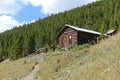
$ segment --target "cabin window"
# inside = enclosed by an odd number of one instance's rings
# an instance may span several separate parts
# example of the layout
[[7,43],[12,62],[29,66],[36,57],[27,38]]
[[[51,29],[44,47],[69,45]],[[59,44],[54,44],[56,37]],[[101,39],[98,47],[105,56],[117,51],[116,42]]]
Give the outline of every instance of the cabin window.
[[72,38],[70,34],[69,39],[71,39]]
[[69,43],[71,46],[72,42],[72,37],[73,36],[69,35]]

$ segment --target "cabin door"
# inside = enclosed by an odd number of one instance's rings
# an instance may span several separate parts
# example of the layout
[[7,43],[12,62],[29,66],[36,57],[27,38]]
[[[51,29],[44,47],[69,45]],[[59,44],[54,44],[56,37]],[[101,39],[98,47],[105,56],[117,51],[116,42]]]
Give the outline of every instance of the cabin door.
[[64,36],[61,36],[61,47],[65,47],[64,40]]

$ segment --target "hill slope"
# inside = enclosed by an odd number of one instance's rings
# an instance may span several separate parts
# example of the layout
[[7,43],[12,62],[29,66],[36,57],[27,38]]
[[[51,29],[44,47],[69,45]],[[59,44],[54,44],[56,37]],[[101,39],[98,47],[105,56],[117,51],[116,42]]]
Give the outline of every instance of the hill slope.
[[101,41],[99,44],[92,46],[88,48],[81,49],[80,47],[73,48],[73,49],[69,51],[61,52],[57,55],[56,52],[54,55],[52,54],[46,57],[43,63],[40,64],[40,68],[37,74],[37,76],[39,76],[41,80],[119,80],[120,78],[120,68],[119,70],[120,64],[120,33],[117,35],[112,37],[112,38],[105,40]]
[[118,29],[119,31],[120,25],[120,14],[120,0],[102,0],[84,6],[73,9],[69,11],[65,11],[64,13],[60,13],[58,14],[52,15],[46,18],[37,20],[35,23],[33,23],[21,26],[18,28],[14,28],[13,30],[7,31],[1,34],[0,35],[0,59],[5,58],[17,59],[18,58],[23,57],[31,53],[35,52],[40,48],[46,46],[44,47],[48,47],[51,45],[56,45],[57,43],[56,35],[59,31],[66,23],[72,25],[89,29],[95,30],[103,33],[109,29]]
[[[71,49],[66,51],[61,51],[51,52],[47,54],[42,54],[36,55],[27,59],[27,57],[16,61],[0,63],[0,79],[5,79],[9,80],[9,78],[15,79],[16,78],[21,78],[27,75],[29,75],[29,72],[31,72],[33,66],[35,65],[36,61],[40,61],[39,64],[39,70],[32,76],[38,80],[119,80],[120,78],[120,56],[120,37],[120,33],[117,35],[105,40],[102,40],[100,43],[93,46],[84,45],[82,46],[77,46],[73,48],[69,48]],[[20,64],[24,62],[25,59],[27,61],[26,64]],[[31,63],[33,64],[31,65],[27,65]],[[13,65],[17,64],[17,67]],[[8,68],[4,67],[2,66],[7,66],[7,67]],[[7,65],[9,64],[9,67]],[[14,74],[9,74],[12,73]],[[17,71],[17,75],[16,73]]]

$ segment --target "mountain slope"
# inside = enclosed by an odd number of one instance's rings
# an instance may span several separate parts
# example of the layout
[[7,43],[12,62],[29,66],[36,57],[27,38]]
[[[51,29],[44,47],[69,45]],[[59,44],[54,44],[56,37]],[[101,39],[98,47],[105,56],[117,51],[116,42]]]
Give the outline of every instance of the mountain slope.
[[40,68],[37,74],[37,76],[40,76],[41,80],[76,80],[119,80],[120,78],[119,73],[120,75],[120,68],[119,70],[120,64],[120,37],[120,33],[116,35],[109,39],[103,40],[98,44],[90,47],[88,49],[87,47],[81,50],[80,47],[73,48],[73,49],[69,51],[61,52],[57,55],[56,52],[54,55],[52,54],[46,57],[43,63],[40,64]]
[[[120,74],[120,53],[120,33],[117,35],[105,40],[103,40],[99,43],[95,45],[91,46],[86,45],[76,46],[72,48],[68,48],[70,49],[66,51],[58,51],[52,52],[45,54],[41,54],[33,56],[28,58],[28,57],[14,61],[10,61],[2,63],[0,63],[0,80],[5,79],[9,80],[10,78],[12,79],[21,78],[30,74],[33,66],[36,65],[36,61],[40,61],[39,65],[39,69],[33,77],[38,80],[119,80],[120,78],[119,74]],[[26,60],[26,64],[20,64],[24,62],[24,60]],[[8,68],[4,67],[2,66],[7,66],[7,67]],[[13,73],[14,74],[11,74],[9,73]],[[7,65],[9,64],[9,67]],[[18,65],[15,65],[16,64]]]
[[119,31],[120,25],[120,14],[120,0],[102,0],[84,6],[73,9],[69,11],[65,11],[64,13],[60,13],[58,14],[52,15],[46,18],[37,20],[35,23],[33,23],[21,26],[19,28],[15,28],[12,30],[10,30],[0,34],[0,60],[9,58],[14,60],[15,59],[22,57],[23,57],[37,51],[39,48],[44,47],[50,47],[50,45],[56,45],[57,43],[56,35],[62,27],[66,24],[68,24],[76,26],[94,30],[104,33],[105,32],[109,29],[118,29]]

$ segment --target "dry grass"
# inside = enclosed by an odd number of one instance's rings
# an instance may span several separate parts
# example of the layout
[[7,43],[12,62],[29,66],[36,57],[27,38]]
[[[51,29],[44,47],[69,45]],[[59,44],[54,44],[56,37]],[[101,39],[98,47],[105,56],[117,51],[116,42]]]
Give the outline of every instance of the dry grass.
[[34,65],[35,65],[35,58],[31,58],[25,59],[27,58],[23,58],[15,61],[9,61],[2,63],[0,63],[0,80],[11,80],[12,78],[12,80],[23,77],[24,76],[28,74],[29,74],[29,73]]
[[60,52],[51,53],[48,55],[42,55],[45,56],[45,60],[40,64],[40,68],[38,72],[36,74],[37,77],[40,77],[40,80],[120,80],[120,76],[119,78],[120,72],[120,68],[119,70],[120,64],[120,34],[115,35],[117,36],[112,36],[112,37],[106,40],[102,40],[100,43],[89,48],[85,48],[81,50],[82,49],[76,48],[71,49],[73,50]]

